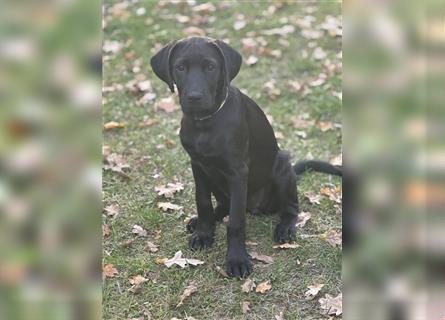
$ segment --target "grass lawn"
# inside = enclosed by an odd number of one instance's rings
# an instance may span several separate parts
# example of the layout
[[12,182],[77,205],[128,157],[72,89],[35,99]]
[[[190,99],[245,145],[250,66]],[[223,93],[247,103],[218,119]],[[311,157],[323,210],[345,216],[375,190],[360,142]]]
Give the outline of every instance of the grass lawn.
[[[179,142],[178,132],[181,116],[180,110],[169,113],[154,108],[156,101],[170,96],[167,86],[152,73],[149,62],[156,46],[186,36],[182,31],[192,23],[179,24],[176,20],[176,15],[191,17],[192,7],[185,3],[160,5],[151,1],[128,2],[128,6],[116,6],[117,1],[105,0],[104,41],[115,41],[122,46],[117,50],[111,48],[104,61],[104,87],[113,87],[104,93],[103,122],[116,121],[126,124],[124,128],[104,131],[104,144],[110,147],[112,152],[124,156],[130,165],[129,178],[108,170],[103,170],[103,193],[104,207],[116,202],[119,206],[118,216],[103,215],[103,223],[110,227],[110,234],[103,238],[103,264],[113,264],[118,272],[114,277],[105,278],[103,286],[103,319],[150,319],[192,318],[199,319],[273,319],[282,311],[284,319],[328,319],[317,300],[327,294],[336,296],[342,291],[341,272],[342,251],[323,240],[318,236],[332,229],[341,231],[341,210],[339,205],[323,196],[319,204],[310,203],[304,193],[318,193],[324,185],[341,186],[341,179],[317,173],[307,173],[300,178],[298,187],[301,211],[310,211],[313,217],[296,233],[299,248],[279,251],[272,248],[272,233],[278,216],[249,216],[247,220],[247,239],[259,244],[247,249],[273,257],[273,264],[254,263],[254,273],[249,277],[257,283],[270,280],[273,288],[263,294],[253,292],[245,293],[241,291],[242,280],[224,278],[216,270],[215,265],[224,266],[226,247],[225,225],[217,225],[215,245],[210,249],[202,252],[193,252],[187,247],[188,236],[184,227],[188,218],[196,213],[194,201],[194,185],[188,157]],[[251,54],[241,51],[243,38],[262,36],[267,42],[267,49],[281,49],[281,58],[253,53],[259,60],[254,66],[243,65],[233,84],[246,91],[273,120],[272,124],[277,134],[282,136],[279,140],[281,148],[291,151],[295,162],[309,155],[319,159],[329,159],[341,153],[341,129],[337,127],[324,131],[316,124],[304,129],[295,128],[292,119],[306,114],[307,120],[341,123],[341,100],[331,92],[341,92],[341,72],[327,72],[325,63],[328,58],[333,63],[339,61],[338,54],[341,50],[341,38],[331,36],[325,31],[320,39],[305,39],[296,21],[306,15],[315,16],[312,26],[320,25],[328,14],[337,17],[341,14],[341,4],[333,2],[287,4],[277,8],[273,15],[262,15],[270,6],[266,2],[239,2],[221,7],[215,2],[217,10],[211,14],[199,13],[201,17],[208,15],[215,18],[199,26],[210,37],[230,40],[230,44],[241,52],[245,61]],[[142,104],[138,103],[142,95],[127,89],[126,84],[138,74],[143,74],[151,82],[156,98]],[[169,268],[155,263],[158,258],[171,258],[180,249],[185,257],[204,260],[203,266],[181,268],[175,266]],[[309,87],[307,95],[290,91],[286,82],[293,80],[306,85],[324,72],[327,76],[325,84]],[[177,181],[184,185],[184,190],[176,193],[172,199],[161,198],[154,190],[156,186]],[[273,35],[260,35],[261,31],[276,28],[284,25],[294,25],[296,30],[287,36]],[[312,282],[326,284],[314,300],[305,300],[304,293]],[[183,206],[183,214],[160,211],[156,203],[166,201]],[[194,280],[198,290],[186,300],[182,306],[176,307],[184,290]],[[147,280],[136,293],[130,290],[129,278],[142,274]],[[263,85],[274,78],[281,93],[273,98],[263,90]],[[316,47],[321,47],[328,55],[318,60],[311,55]],[[137,236],[131,232],[136,223],[147,231],[147,236]],[[233,25],[237,19],[246,21],[246,27],[235,31]],[[147,251],[147,240],[160,246],[157,252]],[[244,301],[250,302],[250,311],[243,315],[240,305]],[[156,119],[158,123],[148,126],[140,126],[147,119]],[[283,45],[283,39],[288,40],[288,48]]]

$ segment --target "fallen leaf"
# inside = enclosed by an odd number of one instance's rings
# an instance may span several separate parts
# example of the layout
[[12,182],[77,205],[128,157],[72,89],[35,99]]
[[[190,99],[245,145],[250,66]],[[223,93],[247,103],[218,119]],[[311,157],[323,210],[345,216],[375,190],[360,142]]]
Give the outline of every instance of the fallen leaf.
[[313,120],[307,120],[299,118],[293,118],[292,120],[294,128],[299,129],[306,129],[314,125],[315,121]]
[[325,122],[319,121],[317,124],[318,126],[322,132],[326,132],[326,131],[334,129],[334,126],[332,122]]
[[103,147],[102,145],[102,154],[104,158],[104,160],[105,158],[106,160],[111,153],[111,148],[108,146],[104,145]]
[[149,280],[144,277],[140,275],[137,275],[129,279],[130,284],[135,285],[139,285],[148,281]]
[[257,41],[256,41],[252,38],[244,38],[241,40],[242,46],[242,50],[247,53],[253,53],[256,49],[258,45]]
[[227,278],[229,277],[227,273],[224,269],[219,266],[215,266],[215,267],[217,271],[222,277]]
[[275,320],[284,320],[284,316],[283,311],[280,311],[279,315],[275,315]]
[[106,214],[109,216],[117,216],[119,213],[119,205],[116,203],[114,203],[106,207],[105,208]]
[[161,265],[165,265],[165,262],[168,260],[165,258],[156,258],[155,261],[156,264]]
[[282,51],[278,49],[274,49],[276,50],[271,50],[269,54],[269,55],[278,59],[282,57]]
[[195,282],[191,282],[185,289],[181,296],[180,297],[180,301],[177,305],[176,307],[178,308],[178,307],[182,306],[185,300],[198,290],[198,289]]
[[266,281],[259,284],[258,285],[255,290],[258,293],[264,294],[265,292],[270,290],[272,287],[272,286],[269,279]]
[[328,294],[325,295],[325,298],[321,298],[318,300],[320,304],[321,309],[326,310],[326,313],[330,315],[334,315],[338,316],[342,314],[342,293],[341,293],[336,297],[334,297]]
[[274,98],[277,96],[279,96],[281,93],[280,89],[276,87],[276,84],[274,80],[270,80],[263,85],[263,90],[267,93],[269,97],[273,99]]
[[157,195],[163,196],[167,198],[172,198],[174,194],[175,193],[184,189],[184,185],[182,183],[178,182],[174,183],[167,183],[167,185],[156,186],[155,189],[155,191],[159,194]]
[[103,236],[106,237],[107,237],[111,235],[111,231],[110,227],[106,224],[105,224],[101,226],[103,227],[102,228]]
[[110,11],[113,17],[118,18],[121,20],[119,21],[125,22],[130,16],[130,12],[126,10],[128,6],[128,2],[121,2],[117,3],[111,7]]
[[289,80],[287,83],[288,87],[291,92],[297,93],[301,92],[302,86],[298,81],[294,80]]
[[183,30],[184,34],[191,36],[205,36],[205,32],[204,30],[194,26],[191,26],[184,29]]
[[298,137],[302,137],[300,138],[305,139],[307,137],[307,133],[304,131],[296,131],[294,132]]
[[125,124],[121,122],[111,121],[104,124],[104,129],[109,130],[119,128],[124,128],[125,126]]
[[258,261],[262,262],[266,264],[270,264],[273,263],[273,258],[269,256],[265,255],[258,254],[257,252],[251,252],[250,254],[252,258]]
[[233,28],[237,31],[243,29],[246,25],[247,24],[245,20],[239,20],[234,23]]
[[342,203],[342,195],[341,188],[338,186],[332,188],[327,186],[321,187],[320,194],[326,196],[331,200],[337,203]]
[[172,96],[170,97],[164,98],[159,101],[155,104],[155,108],[157,109],[161,109],[168,113],[170,113],[178,109],[179,108],[176,104],[173,97]]
[[243,301],[242,303],[241,301],[241,309],[243,314],[246,314],[249,310],[250,312],[250,307],[251,303],[247,301]]
[[307,300],[311,300],[315,298],[315,297],[324,286],[326,284],[314,284],[307,286],[308,290],[304,293],[306,301]]
[[151,91],[152,89],[151,82],[149,80],[145,80],[137,83],[137,88],[142,92]]
[[252,291],[256,286],[256,285],[253,280],[252,281],[249,277],[241,286],[242,293],[243,292],[248,293]]
[[312,55],[312,57],[316,60],[322,60],[326,58],[327,54],[321,47],[316,47]]
[[161,238],[162,230],[155,230],[155,234],[154,238],[155,240],[159,240]]
[[104,266],[103,267],[103,275],[106,277],[112,278],[119,273],[118,272],[116,268],[115,268],[113,264],[108,264]]
[[122,170],[130,168],[127,161],[123,158],[123,156],[113,153],[106,158],[106,160],[108,164],[104,166],[104,170],[111,170],[115,172],[119,173],[125,176],[125,178],[129,176]]
[[123,248],[124,247],[129,247],[133,244],[134,240],[133,239],[129,239],[125,241],[122,243]]
[[184,207],[168,202],[160,202],[157,204],[158,208],[159,208],[165,212],[165,211],[170,210],[176,211],[184,209],[182,208]]
[[324,73],[320,73],[317,78],[318,79],[312,80],[314,81],[309,82],[309,85],[315,87],[315,86],[319,86],[325,83],[327,78],[327,75]]
[[311,213],[309,212],[300,212],[298,216],[297,223],[296,222],[296,227],[304,227],[304,226],[306,223],[311,217]]
[[306,193],[304,194],[307,199],[308,199],[310,203],[315,204],[320,204],[320,201],[322,197],[321,195],[312,193]]
[[210,13],[215,11],[216,9],[216,8],[212,3],[208,2],[209,3],[205,3],[198,5],[194,6],[192,9],[193,12],[198,13]]
[[291,249],[298,248],[301,246],[297,244],[285,243],[283,244],[281,244],[273,245],[274,250],[275,249]]
[[138,225],[134,225],[132,231],[133,234],[137,234],[137,235],[145,237],[146,235],[147,237],[147,231],[142,227]]
[[159,120],[157,119],[147,118],[149,119],[145,119],[140,125],[140,127],[146,127],[154,125],[159,123]]
[[153,253],[158,251],[159,246],[149,241],[147,241],[147,247],[150,252],[154,252]]
[[258,58],[256,56],[250,55],[252,56],[248,56],[250,57],[245,61],[246,65],[250,66],[256,64],[258,62]]
[[247,241],[245,243],[246,245],[250,245],[255,246],[259,244],[257,242]]
[[102,48],[105,53],[110,53],[115,54],[121,50],[122,46],[122,44],[117,41],[115,41],[105,40]]
[[343,245],[342,244],[342,235],[335,230],[333,229],[332,229],[327,232],[321,235],[320,234],[320,239],[321,239],[329,243],[329,244],[334,247]]
[[261,32],[264,35],[278,35],[283,36],[294,32],[295,31],[295,27],[291,25],[285,25],[280,28],[276,28],[268,30],[265,30]]
[[195,259],[190,259],[182,258],[182,251],[177,251],[179,252],[176,252],[173,258],[166,260],[164,264],[168,268],[175,264],[183,268],[187,265],[189,264],[194,266],[199,265],[204,263],[205,262]]
[[340,154],[330,159],[330,163],[333,165],[340,166],[342,166],[342,154]]
[[342,92],[338,92],[334,91],[331,93],[340,100],[342,100]]
[[305,38],[310,40],[314,40],[318,39],[322,37],[323,33],[322,31],[309,29],[303,29],[300,34]]

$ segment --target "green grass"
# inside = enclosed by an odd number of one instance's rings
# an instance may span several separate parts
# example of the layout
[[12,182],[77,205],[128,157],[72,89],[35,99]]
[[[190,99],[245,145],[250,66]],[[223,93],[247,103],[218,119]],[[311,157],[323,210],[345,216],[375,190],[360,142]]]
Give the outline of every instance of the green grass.
[[[297,234],[298,249],[279,251],[272,249],[272,232],[278,218],[274,216],[248,216],[246,238],[259,244],[248,249],[273,256],[275,262],[270,265],[255,264],[252,279],[257,283],[271,279],[272,289],[264,295],[241,292],[241,280],[223,278],[215,271],[215,265],[223,266],[226,250],[226,234],[224,225],[217,226],[215,245],[205,252],[191,252],[187,246],[188,235],[185,230],[185,219],[196,212],[194,201],[194,186],[188,158],[181,146],[177,134],[181,116],[180,110],[170,114],[154,110],[154,102],[139,107],[135,102],[140,98],[124,90],[104,94],[104,122],[115,120],[125,122],[125,129],[104,132],[104,144],[110,146],[113,152],[124,155],[131,165],[130,180],[111,172],[103,171],[103,190],[104,206],[118,201],[121,213],[115,218],[103,217],[113,232],[103,242],[103,264],[112,263],[120,271],[116,277],[105,279],[103,287],[103,319],[124,319],[142,316],[147,309],[154,319],[185,318],[190,315],[197,319],[272,319],[283,310],[285,319],[321,319],[329,317],[322,314],[317,299],[327,293],[337,295],[341,290],[341,250],[333,247],[316,237],[301,239],[301,234],[318,235],[332,228],[341,229],[341,214],[330,200],[324,198],[320,205],[311,204],[302,196],[306,192],[318,192],[324,183],[341,184],[340,179],[314,173],[303,175],[298,184],[301,211],[311,211],[313,217]],[[303,59],[300,53],[306,47],[309,41],[300,36],[298,27],[295,32],[286,38],[290,43],[289,48],[280,48],[277,36],[264,36],[270,49],[282,49],[282,59],[261,56],[254,67],[243,66],[233,84],[245,90],[273,119],[273,128],[285,136],[279,142],[282,148],[291,151],[296,162],[310,152],[316,158],[327,159],[341,153],[341,133],[339,129],[322,132],[317,128],[308,128],[306,139],[298,138],[290,118],[308,112],[311,119],[341,123],[341,103],[330,91],[341,91],[341,77],[338,73],[329,77],[326,85],[315,88],[304,98],[287,90],[286,82],[291,79],[302,82],[316,77],[323,69],[322,63],[309,58]],[[142,71],[152,83],[158,99],[169,96],[168,87],[151,72],[149,62],[155,44],[183,37],[181,26],[167,16],[178,13],[189,16],[190,8],[186,5],[168,5],[157,11],[155,2],[141,2],[128,8],[132,14],[125,23],[113,18],[107,21],[104,39],[131,43],[114,57],[104,63],[104,85],[125,84],[134,77],[131,68],[133,60],[126,60],[123,55],[131,50],[142,62]],[[216,10],[214,23],[201,26],[211,38],[228,38],[233,48],[242,49],[241,40],[250,31],[260,31],[281,26],[280,18],[288,17],[290,24],[294,21],[292,17],[304,17],[304,4],[283,5],[272,17],[265,17],[260,13],[269,7],[267,3],[251,3]],[[172,213],[162,213],[155,205],[162,200],[154,191],[154,187],[175,180],[182,182],[186,190],[176,194],[172,202],[183,206],[185,215],[178,217]],[[156,258],[169,257],[181,249],[185,256],[204,260],[206,264],[193,268],[168,268],[155,264]],[[317,19],[316,23],[321,23],[327,14],[338,16],[341,11],[339,3],[322,2],[313,14]],[[328,52],[328,58],[334,60],[341,47],[339,40],[327,36],[315,42]],[[141,273],[152,279],[143,285],[139,293],[130,292],[128,278]],[[271,101],[262,90],[263,83],[275,78],[282,94]],[[190,281],[195,281],[199,289],[181,307],[175,308],[181,294]],[[313,282],[327,284],[313,301],[304,300],[305,287]],[[248,23],[247,27],[236,32],[232,29],[236,13],[244,14]],[[136,237],[130,232],[134,223],[142,226],[149,232],[146,238]],[[159,119],[159,123],[149,127],[139,127],[145,117]],[[156,254],[146,250],[147,239],[161,246]],[[251,301],[251,311],[243,316],[240,306],[241,301]],[[147,10],[146,16],[138,16],[133,13],[143,5]],[[136,239],[131,247],[121,246],[127,239]],[[164,146],[168,139],[176,145],[170,149]],[[156,230],[161,230],[161,239],[154,240]],[[148,26],[143,23],[149,16],[153,22]],[[111,6],[115,1],[105,1],[105,8]]]

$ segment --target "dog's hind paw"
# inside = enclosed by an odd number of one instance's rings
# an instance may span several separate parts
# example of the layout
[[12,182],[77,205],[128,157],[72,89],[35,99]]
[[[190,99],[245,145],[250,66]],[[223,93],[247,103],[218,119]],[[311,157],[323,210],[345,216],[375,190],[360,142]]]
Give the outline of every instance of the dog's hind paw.
[[295,224],[283,224],[279,223],[276,227],[274,233],[274,241],[281,244],[286,243],[290,243],[294,241],[295,239],[296,229]]

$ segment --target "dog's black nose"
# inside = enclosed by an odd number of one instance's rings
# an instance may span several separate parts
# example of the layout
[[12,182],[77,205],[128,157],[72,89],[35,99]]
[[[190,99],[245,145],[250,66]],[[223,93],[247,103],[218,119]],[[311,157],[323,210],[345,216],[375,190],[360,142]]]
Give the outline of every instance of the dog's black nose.
[[199,92],[197,91],[193,91],[187,94],[187,99],[191,102],[199,102],[202,98],[203,95]]

